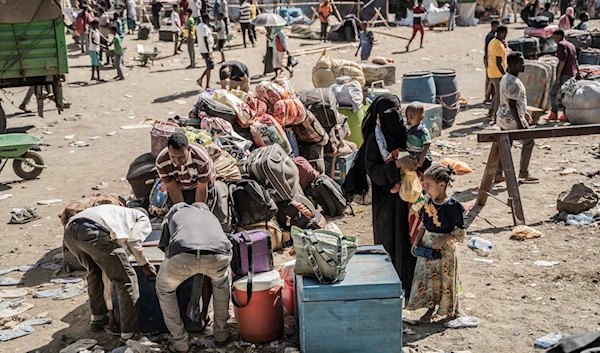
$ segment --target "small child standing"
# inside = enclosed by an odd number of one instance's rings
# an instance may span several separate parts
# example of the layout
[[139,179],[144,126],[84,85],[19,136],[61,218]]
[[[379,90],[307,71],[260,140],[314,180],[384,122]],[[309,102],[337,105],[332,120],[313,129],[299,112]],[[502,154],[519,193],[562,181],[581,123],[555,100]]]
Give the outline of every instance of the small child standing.
[[409,47],[416,35],[419,31],[421,35],[420,40],[420,48],[423,48],[424,31],[424,27],[422,23],[422,17],[427,11],[423,7],[423,0],[418,0],[418,5],[413,7],[413,31],[412,36],[408,43],[406,47],[406,51],[409,51]]
[[194,46],[195,48],[196,32],[196,26],[195,21],[192,16],[193,12],[190,8],[188,8],[184,17],[185,21],[185,28],[184,35],[186,39],[188,50],[188,55],[190,59],[190,65],[186,68],[188,69],[192,68],[196,68],[195,53]]
[[418,256],[409,302],[407,306],[407,310],[429,309],[418,322],[423,323],[430,323],[437,305],[437,316],[448,316],[452,319],[464,315],[460,309],[457,296],[459,289],[458,267],[455,240],[462,241],[466,233],[463,217],[465,210],[458,200],[447,194],[447,188],[453,180],[451,177],[456,173],[450,168],[435,163],[423,175],[424,190],[431,197],[421,211],[422,224],[411,248],[411,253],[417,258],[417,253],[421,254],[422,247],[437,250],[436,256],[426,257]]
[[92,75],[90,80],[95,80],[99,81],[100,79],[99,70],[100,72],[100,51],[99,53],[100,45],[100,35],[98,30],[99,26],[99,20],[95,18],[92,22],[92,26],[89,32],[88,51],[91,59],[92,71]]
[[[424,171],[423,166],[428,153],[431,142],[431,138],[428,130],[422,122],[424,118],[424,106],[419,102],[412,102],[406,107],[407,129],[407,136],[406,151],[396,150],[389,152],[387,150],[387,145],[378,119],[375,130],[376,138],[382,157],[387,163],[391,163],[397,160],[410,155],[417,161],[417,166],[420,171]],[[401,183],[397,183],[390,191],[392,193],[398,193],[401,187]]]
[[355,54],[357,56],[360,49],[361,55],[361,61],[367,61],[371,53],[374,41],[374,35],[372,31],[367,31],[368,25],[368,21],[363,21],[360,25],[361,31],[359,35],[360,40],[359,45]]
[[218,20],[214,29],[217,34],[217,49],[221,54],[221,59],[222,59],[221,63],[225,62],[224,48],[226,43],[227,37],[226,29],[227,27],[224,21],[224,17],[222,13],[218,13]]
[[117,26],[113,26],[110,28],[110,32],[113,36],[112,43],[111,41],[110,45],[114,45],[114,65],[117,71],[117,76],[113,79],[120,80],[124,80],[125,78],[121,67],[124,53],[120,36],[118,34]]

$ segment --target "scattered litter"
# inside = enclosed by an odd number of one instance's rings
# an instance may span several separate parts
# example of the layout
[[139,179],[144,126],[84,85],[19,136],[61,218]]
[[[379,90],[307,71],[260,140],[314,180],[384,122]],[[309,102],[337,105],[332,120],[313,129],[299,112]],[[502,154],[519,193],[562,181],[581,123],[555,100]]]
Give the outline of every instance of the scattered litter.
[[475,317],[463,316],[465,317],[460,317],[454,320],[444,323],[444,327],[451,328],[460,328],[477,327],[479,324],[479,319]]
[[61,294],[65,292],[65,288],[55,288],[57,289],[53,289],[38,291],[34,293],[33,298],[48,298],[56,296]]
[[598,183],[592,182],[591,184],[593,185],[591,186],[598,187],[600,188],[600,183]]
[[555,345],[559,342],[562,337],[562,333],[559,331],[548,334],[548,335],[539,338],[535,340],[535,345],[541,348],[549,348]]
[[595,219],[588,216],[583,213],[581,213],[576,215],[570,214],[568,214],[566,218],[566,224],[569,225],[581,225],[592,224],[596,222]]
[[24,224],[42,218],[35,212],[35,208],[26,208],[20,209],[13,209],[13,213],[9,222],[9,224]]
[[22,296],[22,297],[11,300],[1,302],[0,305],[0,309],[15,308],[19,307],[25,301],[26,297],[24,296]]
[[480,72],[484,70],[480,68],[475,68],[476,71],[480,71]]
[[432,61],[432,59],[431,58],[423,57],[422,56],[422,60],[427,61]]
[[78,283],[82,281],[82,279],[80,278],[72,277],[68,277],[66,278],[61,278],[51,279],[50,282],[56,284],[69,284]]
[[4,342],[31,334],[35,331],[30,325],[26,325],[21,323],[15,327],[11,329],[5,330],[0,331],[0,342]]
[[550,261],[538,260],[534,262],[534,265],[544,267],[551,267],[560,264],[560,262],[556,261]]
[[43,131],[42,133],[44,134],[51,135],[54,133],[50,131]]
[[62,293],[56,295],[51,298],[54,300],[63,300],[72,298],[83,294],[86,293],[87,289],[85,288],[77,288],[72,290],[68,290]]
[[116,135],[117,132],[115,131],[113,131],[106,134],[108,136],[112,136]]
[[68,135],[63,138],[66,140],[70,140],[74,138],[74,135]]
[[481,152],[471,152],[471,155],[476,156],[481,156],[484,154]]
[[567,168],[559,172],[560,175],[567,175],[575,173],[577,173],[577,170],[573,168]]
[[431,155],[434,157],[442,157],[442,154],[438,152],[434,151],[430,151]]
[[543,237],[544,235],[542,232],[535,229],[531,227],[524,225],[521,225],[514,227],[512,231],[511,239],[521,240],[526,239],[530,239],[534,238]]
[[474,258],[473,257],[472,261],[481,263],[492,264],[494,261],[490,259]]
[[559,195],[557,201],[557,210],[560,212],[565,212],[568,214],[576,215],[594,208],[598,204],[599,196],[590,188],[582,183],[577,183],[568,190],[562,191]]
[[468,133],[461,133],[457,132],[453,132],[449,134],[451,135],[449,136],[456,137],[464,137],[468,136]]
[[56,263],[52,262],[47,262],[49,263],[45,263],[40,266],[42,268],[53,271],[59,270],[63,267],[62,266]]
[[29,303],[23,303],[18,306],[19,307],[13,308],[8,308],[0,310],[0,319],[7,318],[24,313],[34,307],[34,305]]
[[571,162],[570,160],[560,160],[562,161],[558,161],[555,163],[566,164],[567,164]]
[[531,284],[526,284],[526,286],[535,287],[538,285],[534,283],[529,283]]
[[101,181],[101,183],[92,187],[92,190],[102,190],[107,188],[108,187],[108,183],[104,181]]
[[538,149],[541,150],[551,150],[551,145],[541,145],[543,146],[538,146]]
[[14,196],[12,195],[14,194],[1,194],[0,196],[0,200],[4,200],[9,198]]
[[134,96],[127,94],[125,94],[124,97],[128,98],[132,98]]
[[0,299],[6,299],[19,298],[30,294],[30,292],[29,288],[19,288],[17,289],[12,289],[0,290]]
[[127,117],[131,120],[134,120],[135,119],[135,115],[131,114]]
[[77,353],[92,347],[96,345],[98,343],[96,340],[92,339],[81,339],[76,342],[60,350],[59,353]]
[[552,171],[557,171],[561,169],[557,167],[545,167],[547,168],[543,168],[543,171],[549,172]]
[[570,142],[566,142],[565,145],[580,145],[580,143],[578,142],[572,141],[568,141]]
[[38,204],[41,205],[50,205],[55,203],[59,203],[63,201],[62,199],[51,199],[47,200],[42,200],[38,201]]
[[483,149],[486,150],[490,150],[492,147],[492,145],[490,144],[486,145],[485,145]]
[[188,103],[184,100],[175,100],[176,103],[181,105],[186,104]]
[[120,128],[124,130],[140,129],[145,128],[151,128],[151,126],[146,124],[138,124],[134,125],[129,125],[121,126]]
[[100,136],[92,136],[94,137],[90,137],[89,140],[96,140],[100,138]]
[[33,269],[37,267],[37,265],[23,265],[21,266],[17,266],[1,270],[0,271],[0,275],[4,275],[9,273],[17,271],[20,272],[26,272]]
[[77,141],[70,144],[69,143],[69,147],[86,147],[90,145],[88,142],[82,141]]
[[194,79],[190,78],[184,78],[185,81],[191,81]]

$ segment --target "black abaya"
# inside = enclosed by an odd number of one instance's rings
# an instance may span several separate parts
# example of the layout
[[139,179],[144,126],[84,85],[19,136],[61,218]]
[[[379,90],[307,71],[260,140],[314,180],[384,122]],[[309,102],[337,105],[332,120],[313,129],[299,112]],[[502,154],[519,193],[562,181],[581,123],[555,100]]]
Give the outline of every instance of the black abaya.
[[371,134],[366,141],[365,160],[367,173],[371,179],[372,193],[373,231],[375,244],[382,244],[391,257],[394,266],[401,280],[405,294],[405,298],[409,298],[417,259],[410,252],[411,248],[408,217],[409,209],[409,204],[401,199],[397,193],[393,194],[390,190],[400,179],[399,171],[393,162],[386,164],[381,155],[375,138],[375,134]]

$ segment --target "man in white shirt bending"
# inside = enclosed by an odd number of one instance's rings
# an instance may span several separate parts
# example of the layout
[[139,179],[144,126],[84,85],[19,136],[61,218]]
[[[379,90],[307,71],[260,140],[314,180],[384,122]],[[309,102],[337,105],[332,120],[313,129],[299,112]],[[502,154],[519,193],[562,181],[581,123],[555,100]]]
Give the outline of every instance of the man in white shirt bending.
[[129,261],[125,248],[130,251],[143,271],[146,277],[156,276],[156,269],[146,258],[142,247],[142,243],[152,231],[151,225],[147,214],[141,210],[112,205],[101,205],[86,209],[71,217],[65,228],[64,242],[66,246],[78,259],[82,266],[87,269],[88,292],[92,314],[91,323],[91,331],[101,331],[107,320],[107,310],[103,294],[104,288],[102,277],[102,272],[110,279],[117,289],[120,312],[121,340],[131,339],[138,330],[139,290],[136,273]]
[[210,22],[210,18],[208,14],[204,14],[202,17],[202,21],[197,27],[196,33],[198,40],[199,51],[204,59],[206,64],[206,68],[204,72],[201,77],[196,81],[202,88],[202,81],[205,76],[207,77],[206,84],[205,88],[209,88],[211,71],[214,67],[213,53],[214,39],[212,35],[212,31],[209,26]]
[[171,30],[173,34],[174,48],[174,55],[177,55],[178,51],[182,51],[179,45],[179,39],[180,35],[183,31],[181,25],[181,20],[179,16],[179,7],[177,4],[173,4],[172,11],[170,16],[171,22]]

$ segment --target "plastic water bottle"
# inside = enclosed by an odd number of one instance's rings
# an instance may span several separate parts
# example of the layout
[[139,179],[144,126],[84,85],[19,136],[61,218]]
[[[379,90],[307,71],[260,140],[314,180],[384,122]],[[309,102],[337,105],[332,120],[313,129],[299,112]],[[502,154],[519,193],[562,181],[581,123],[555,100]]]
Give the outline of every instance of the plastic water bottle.
[[492,243],[488,240],[481,238],[476,237],[472,237],[469,242],[470,247],[486,251],[488,251],[492,250]]
[[567,215],[566,222],[569,225],[583,225],[588,224],[595,223],[595,219],[587,216],[585,214],[581,213],[576,215],[571,214]]
[[549,348],[555,345],[560,341],[562,337],[562,332],[558,331],[549,334],[540,338],[536,339],[535,343],[538,347],[545,348]]

